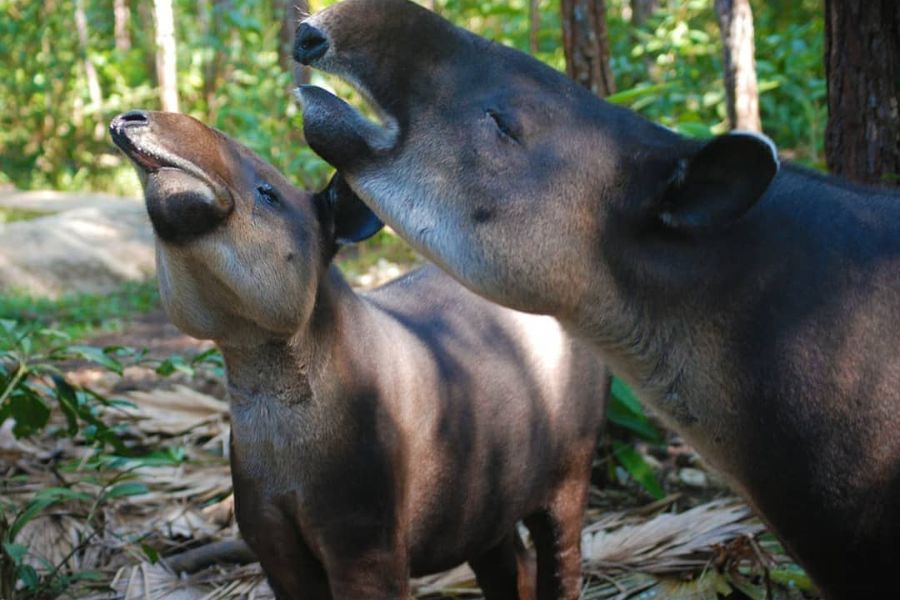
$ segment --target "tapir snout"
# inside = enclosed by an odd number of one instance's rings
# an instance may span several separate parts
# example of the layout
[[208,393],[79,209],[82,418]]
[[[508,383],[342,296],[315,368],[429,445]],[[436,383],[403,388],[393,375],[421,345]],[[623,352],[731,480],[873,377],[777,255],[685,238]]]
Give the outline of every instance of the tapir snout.
[[227,187],[212,174],[225,172],[224,159],[218,149],[221,145],[216,142],[217,133],[188,117],[173,117],[172,114],[134,110],[118,115],[109,125],[112,139],[132,161],[138,172],[145,190],[147,208],[156,233],[163,239],[170,242],[185,241],[207,233],[222,224],[234,210],[234,201]]

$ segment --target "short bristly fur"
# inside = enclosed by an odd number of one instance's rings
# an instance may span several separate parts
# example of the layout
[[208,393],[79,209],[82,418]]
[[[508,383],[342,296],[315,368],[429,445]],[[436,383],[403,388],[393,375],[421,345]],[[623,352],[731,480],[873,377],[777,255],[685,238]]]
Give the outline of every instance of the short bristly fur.
[[595,440],[603,418],[608,378],[590,349],[568,339],[554,319],[515,312],[484,301],[433,267],[425,267],[373,292],[357,296],[330,262],[338,246],[373,235],[382,225],[338,177],[319,195],[301,191],[244,147],[187,116],[133,111],[117,118],[111,125],[114,139],[133,160],[143,180],[147,204],[157,235],[158,272],[164,307],[175,324],[191,335],[215,340],[226,360],[232,419],[232,464],[238,524],[245,539],[256,553],[279,599],[406,599],[409,576],[435,572],[469,561],[488,599],[534,598],[535,580],[515,525],[524,518],[537,547],[537,597],[574,599],[579,595],[580,531]]
[[740,131],[705,141],[688,140],[625,109],[601,101],[560,74],[524,54],[480,39],[406,0],[346,0],[306,20],[298,29],[295,58],[349,80],[383,115],[384,133],[345,102],[317,87],[301,87],[305,133],[313,148],[341,171],[355,192],[392,228],[472,290],[509,307],[557,316],[569,330],[590,342],[609,363],[751,501],[830,598],[857,599],[890,586],[900,558],[900,196],[892,192],[861,188],[790,165],[780,165],[770,140]]

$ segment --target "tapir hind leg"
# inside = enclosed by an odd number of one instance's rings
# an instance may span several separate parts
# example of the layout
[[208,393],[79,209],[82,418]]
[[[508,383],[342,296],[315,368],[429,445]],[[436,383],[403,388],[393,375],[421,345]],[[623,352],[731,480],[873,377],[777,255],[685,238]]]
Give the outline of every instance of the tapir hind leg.
[[486,600],[535,600],[535,569],[532,558],[525,547],[517,531],[514,531],[496,546],[475,559],[469,561]]
[[581,477],[572,477],[565,481],[552,498],[547,508],[526,518],[525,523],[531,534],[536,551],[537,569],[537,599],[542,600],[578,600],[581,590],[581,553],[580,549],[582,521],[587,498],[588,480],[586,471]]

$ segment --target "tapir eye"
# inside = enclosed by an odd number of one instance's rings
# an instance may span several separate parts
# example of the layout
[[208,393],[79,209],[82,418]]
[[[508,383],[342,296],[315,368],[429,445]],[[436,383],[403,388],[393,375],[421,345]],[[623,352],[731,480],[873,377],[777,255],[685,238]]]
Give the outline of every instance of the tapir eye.
[[497,110],[493,109],[486,109],[485,113],[493,122],[500,134],[509,139],[518,143],[519,141],[518,133],[512,121],[508,116]]
[[257,194],[259,199],[267,204],[277,207],[281,205],[281,200],[275,189],[270,184],[262,184],[257,187]]

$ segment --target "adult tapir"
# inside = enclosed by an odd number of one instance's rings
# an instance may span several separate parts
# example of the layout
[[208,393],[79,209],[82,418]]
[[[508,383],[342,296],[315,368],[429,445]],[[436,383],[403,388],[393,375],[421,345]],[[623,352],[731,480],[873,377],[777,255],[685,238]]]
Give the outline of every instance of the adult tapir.
[[597,349],[611,367],[733,483],[767,521],[830,598],[859,599],[893,585],[900,560],[900,194],[856,186],[780,162],[772,144],[761,136],[735,133],[704,141],[686,139],[631,112],[601,101],[559,73],[520,52],[486,41],[405,0],[346,0],[306,20],[296,32],[295,59],[346,78],[371,102],[383,121],[375,124],[334,95],[313,86],[299,89],[307,138],[314,149],[340,170],[356,193],[404,238],[479,295],[519,310],[552,315]]
[[[434,267],[424,267],[367,295],[354,294],[331,261],[340,245],[372,236],[382,225],[338,177],[318,195],[301,191],[244,146],[185,115],[131,111],[111,122],[112,137],[134,163],[143,183],[148,211],[156,234],[158,275],[163,304],[174,324],[192,336],[215,340],[226,361],[232,425],[232,465],[238,525],[258,557],[279,599],[387,600],[408,598],[409,576],[437,572],[468,560],[487,599],[535,598],[575,600],[579,594],[581,526],[593,453],[607,398],[607,376],[591,347],[571,340],[552,318],[520,313],[486,302]],[[516,529],[520,518],[528,525],[537,549],[537,581]]]

